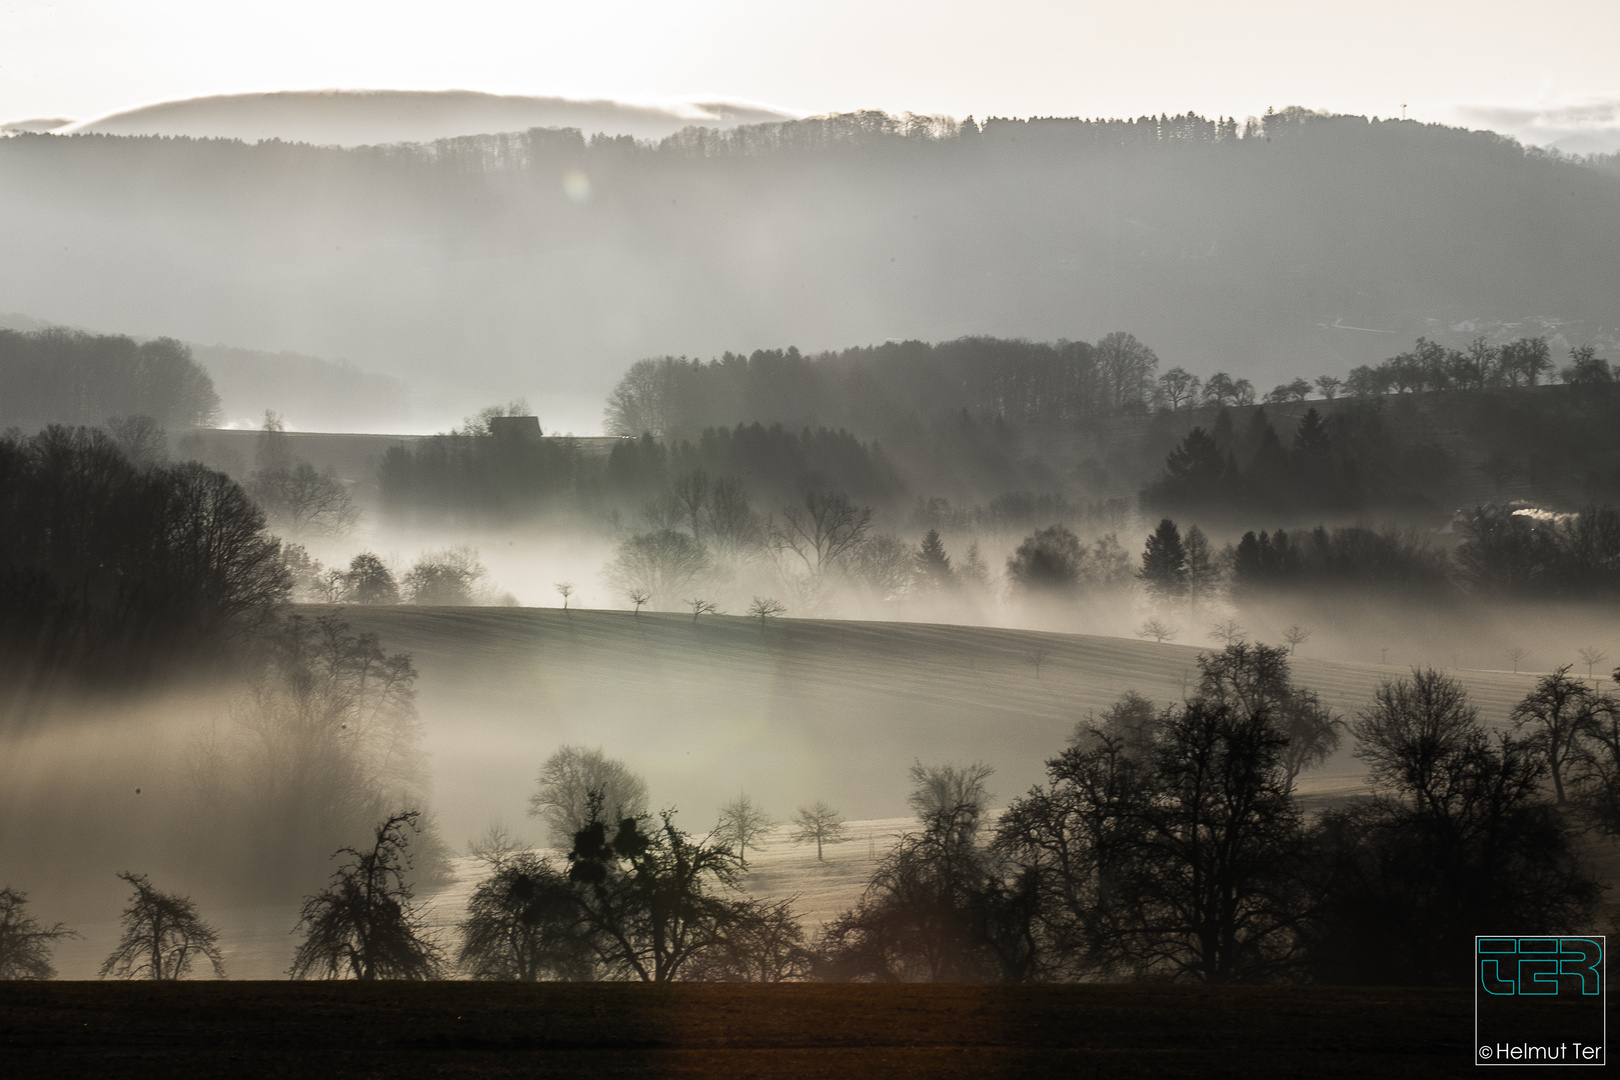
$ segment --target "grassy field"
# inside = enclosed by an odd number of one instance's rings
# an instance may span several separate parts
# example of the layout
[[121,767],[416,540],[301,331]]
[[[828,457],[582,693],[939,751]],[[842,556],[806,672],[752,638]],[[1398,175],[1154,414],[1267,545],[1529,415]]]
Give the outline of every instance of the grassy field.
[[[1198,648],[1117,638],[964,626],[783,619],[762,628],[756,619],[643,613],[481,608],[347,608],[344,615],[358,628],[378,632],[387,650],[411,652],[421,673],[420,696],[444,833],[455,844],[498,817],[521,827],[535,774],[544,758],[565,742],[599,745],[647,776],[655,806],[676,806],[689,829],[706,829],[719,805],[744,787],[780,819],[802,803],[823,797],[853,820],[904,816],[909,764],[983,760],[997,769],[991,787],[1001,803],[1044,779],[1044,761],[1062,748],[1075,724],[1133,689],[1161,703],[1180,699],[1196,681]],[[1346,716],[1365,704],[1381,679],[1404,673],[1400,668],[1314,659],[1306,651],[1294,660],[1295,677]],[[1534,675],[1491,671],[1458,671],[1487,721],[1500,724],[1533,683]],[[1362,770],[1347,750],[1302,786],[1312,798],[1340,795],[1360,787]]]
[[8,1076],[32,1078],[219,1076],[246,1077],[914,1077],[1461,1077],[1473,1069],[1471,994],[1466,990],[1114,986],[1023,987],[874,985],[377,984],[195,983],[0,983],[0,1063]]
[[[1075,723],[1133,688],[1161,702],[1179,699],[1196,678],[1197,649],[1115,638],[958,626],[783,619],[767,625],[734,617],[703,617],[546,609],[430,608],[346,608],[355,628],[378,632],[387,650],[411,652],[420,671],[420,704],[440,832],[455,851],[498,818],[537,846],[546,840],[525,810],[540,763],[562,743],[601,745],[648,778],[653,806],[678,808],[678,823],[700,836],[713,825],[718,806],[744,788],[780,821],[805,802],[826,798],[849,818],[848,841],[827,847],[825,861],[778,826],[750,856],[743,887],[753,895],[792,899],[809,932],[853,903],[897,834],[909,828],[906,770],[911,763],[983,760],[995,767],[994,802],[999,807],[1043,778],[1043,762],[1063,747]],[[57,741],[53,769],[0,760],[14,811],[28,808],[108,755],[128,763],[75,801],[69,836],[108,837],[100,848],[77,844],[73,857],[89,868],[90,893],[69,874],[60,885],[38,867],[11,882],[32,892],[40,912],[57,911],[84,936],[60,944],[56,962],[65,978],[91,978],[116,939],[121,894],[108,891],[118,868],[149,865],[97,822],[112,813],[138,833],[163,819],[156,798],[180,799],[184,776],[162,776],[184,762],[192,727],[181,726],[145,750],[94,726]],[[246,909],[209,902],[233,978],[278,978],[290,960],[297,909],[289,902]],[[1362,705],[1380,680],[1401,670],[1300,657],[1294,674],[1345,715]],[[1485,719],[1498,724],[1535,680],[1532,674],[1460,671]],[[451,881],[423,895],[430,921],[450,941],[481,868],[460,858]],[[1306,807],[1323,807],[1364,789],[1362,769],[1346,752],[1300,784]],[[1620,852],[1606,844],[1593,852],[1608,880],[1620,879]],[[204,883],[166,876],[193,891]]]

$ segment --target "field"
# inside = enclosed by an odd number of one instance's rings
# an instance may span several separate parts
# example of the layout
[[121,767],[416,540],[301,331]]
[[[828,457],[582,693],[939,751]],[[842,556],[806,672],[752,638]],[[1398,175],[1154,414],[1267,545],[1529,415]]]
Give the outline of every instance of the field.
[[[757,619],[644,613],[485,608],[433,609],[345,608],[355,628],[378,633],[386,650],[410,652],[420,672],[419,704],[435,787],[433,803],[442,837],[457,851],[497,819],[536,846],[547,840],[526,807],[540,763],[561,744],[600,745],[647,777],[654,807],[676,807],[678,824],[700,835],[713,825],[718,806],[744,788],[779,821],[814,799],[827,799],[850,820],[847,841],[827,847],[824,862],[779,825],[750,856],[743,888],[758,896],[791,898],[810,932],[852,904],[895,836],[909,827],[906,769],[912,764],[982,760],[995,767],[992,802],[998,807],[1043,779],[1044,761],[1063,747],[1076,722],[1133,689],[1161,702],[1179,699],[1196,680],[1196,648],[1126,639],[965,626],[782,619],[761,627]],[[278,979],[290,960],[296,904],[249,908],[208,904],[233,978]],[[1403,673],[1399,668],[1317,659],[1307,649],[1294,660],[1295,676],[1346,716],[1365,703],[1380,679]],[[84,936],[60,944],[56,961],[64,978],[91,978],[118,935],[112,896],[98,903],[83,897],[62,915]],[[23,770],[11,785],[19,810],[79,767],[96,746],[138,763],[140,748],[93,735],[67,744],[61,769]],[[1487,720],[1500,725],[1536,676],[1486,671],[1457,671]],[[1318,809],[1365,789],[1360,765],[1346,751],[1300,783],[1306,807]],[[430,923],[450,936],[481,870],[471,859],[459,858],[450,881],[423,895]],[[165,784],[142,765],[132,764],[108,788],[123,795],[91,813],[137,815],[156,806]],[[94,861],[90,879],[109,883],[130,857],[111,846],[80,855]],[[74,896],[35,873],[29,880],[42,909],[60,910]],[[1620,859],[1604,844],[1605,877],[1620,877]],[[174,734],[163,757],[184,760],[184,738]]]
[[1445,989],[1224,988],[1098,985],[1037,987],[871,985],[378,984],[192,983],[174,984],[0,984],[0,1056],[9,1076],[32,1078],[214,1076],[253,1077],[869,1077],[1427,1077],[1467,1075],[1473,1066],[1470,991]]
[[[346,608],[354,627],[378,633],[386,649],[411,653],[420,671],[420,704],[433,763],[441,825],[454,842],[482,830],[493,817],[521,826],[537,767],[560,744],[600,745],[647,777],[655,806],[675,806],[689,830],[706,828],[719,805],[743,787],[780,819],[802,804],[822,797],[854,820],[905,816],[906,770],[912,764],[982,760],[995,767],[994,800],[1001,804],[1044,779],[1044,761],[1062,749],[1076,724],[1132,689],[1160,703],[1181,699],[1196,682],[1199,648],[1119,638],[952,625],[783,619],[766,625],[745,618],[644,613],[485,608],[435,609]],[[1345,716],[1364,705],[1381,679],[1404,674],[1404,668],[1315,659],[1307,646],[1294,661],[1294,676]],[[1536,676],[1493,671],[1458,671],[1486,721],[1501,725]],[[1359,788],[1363,769],[1346,751],[1306,782],[1306,792],[1321,797]]]

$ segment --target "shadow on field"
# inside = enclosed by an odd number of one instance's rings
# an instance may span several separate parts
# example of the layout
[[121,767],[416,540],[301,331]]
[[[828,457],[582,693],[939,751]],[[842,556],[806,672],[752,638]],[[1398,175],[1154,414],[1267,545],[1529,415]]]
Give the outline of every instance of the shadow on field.
[[1205,988],[1157,986],[738,985],[227,983],[0,983],[0,1054],[9,1075],[30,1077],[309,1076],[828,1077],[1124,1077],[1441,1076],[1471,1071],[1472,1006],[1468,991],[1451,989]]

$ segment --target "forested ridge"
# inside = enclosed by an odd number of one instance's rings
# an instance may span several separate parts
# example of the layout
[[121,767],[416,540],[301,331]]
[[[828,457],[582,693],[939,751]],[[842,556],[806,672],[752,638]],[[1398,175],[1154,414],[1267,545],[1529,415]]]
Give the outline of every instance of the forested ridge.
[[1302,371],[1344,370],[1388,355],[1389,342],[1519,324],[1580,343],[1610,341],[1620,320],[1610,282],[1620,277],[1620,178],[1610,169],[1531,150],[1493,134],[1285,109],[1249,125],[1190,116],[1113,121],[991,119],[981,124],[865,113],[715,131],[689,130],[654,144],[546,130],[357,149],[152,138],[19,136],[0,143],[0,215],[12,231],[15,259],[4,272],[16,306],[44,314],[63,311],[59,281],[79,281],[71,322],[156,328],[183,338],[340,356],[383,373],[414,378],[456,361],[467,379],[498,393],[516,364],[600,393],[626,357],[793,343],[814,351],[885,338],[943,340],[977,334],[1092,340],[1127,327],[1175,366],[1245,370],[1260,383]]

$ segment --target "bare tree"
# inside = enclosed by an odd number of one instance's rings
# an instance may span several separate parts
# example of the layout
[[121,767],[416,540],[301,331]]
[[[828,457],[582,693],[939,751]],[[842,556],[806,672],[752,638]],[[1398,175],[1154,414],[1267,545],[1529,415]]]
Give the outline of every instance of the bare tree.
[[1580,659],[1588,668],[1588,678],[1596,681],[1593,674],[1593,667],[1607,659],[1607,654],[1594,647],[1587,647],[1579,650]]
[[574,584],[567,582],[562,582],[555,585],[556,590],[563,600],[563,610],[567,613],[569,598],[574,591]]
[[474,587],[488,572],[479,560],[477,550],[466,544],[441,550],[425,552],[404,576],[401,582],[413,605],[458,606],[474,603]]
[[735,478],[721,478],[711,484],[705,516],[708,546],[725,556],[738,556],[757,548],[763,537],[763,530],[758,515],[752,510],[743,481]]
[[772,532],[777,545],[798,555],[812,577],[820,577],[825,571],[838,565],[864,541],[871,525],[872,512],[871,508],[856,508],[845,494],[814,488],[807,490],[801,503],[784,507],[782,523]]
[[811,805],[799,807],[791,823],[796,827],[790,838],[795,842],[816,844],[818,861],[823,861],[823,845],[844,841],[847,831],[844,821],[837,811],[821,799]]
[[1037,679],[1041,677],[1041,669],[1045,661],[1049,659],[1051,654],[1046,648],[1036,646],[1024,651],[1024,660],[1034,668]]
[[908,803],[917,814],[926,829],[937,833],[947,845],[968,845],[975,839],[990,796],[986,783],[995,770],[982,762],[959,766],[951,765],[928,767],[916,761],[909,771],[914,790],[908,797]]
[[871,537],[856,548],[846,569],[851,578],[868,586],[876,597],[883,600],[892,600],[907,592],[914,579],[914,562],[910,548],[897,537],[884,534]]
[[1228,646],[1243,642],[1246,636],[1243,627],[1234,620],[1229,619],[1224,622],[1213,624],[1208,635],[1211,640],[1219,641]]
[[773,598],[764,598],[755,596],[748,610],[748,616],[760,618],[762,634],[765,630],[767,620],[780,616],[786,612],[786,606]]
[[1566,804],[1565,777],[1571,761],[1579,755],[1581,740],[1593,723],[1595,708],[1605,707],[1598,694],[1583,682],[1569,677],[1570,665],[1566,665],[1539,680],[1534,690],[1515,707],[1511,715],[1516,728],[1535,723],[1540,729],[1530,742],[1544,758],[1554,786],[1556,804]]
[[621,761],[608,758],[600,747],[569,745],[559,749],[546,760],[537,778],[537,789],[529,802],[529,814],[542,818],[548,827],[550,841],[554,846],[567,847],[590,820],[590,799],[593,792],[602,800],[602,810],[614,822],[647,814],[647,791],[645,781]]
[[1358,713],[1350,728],[1357,742],[1355,755],[1369,764],[1374,785],[1411,793],[1420,812],[1443,801],[1446,778],[1473,748],[1480,729],[1478,711],[1469,701],[1461,683],[1432,669],[1413,670],[1411,678],[1383,682],[1375,693],[1373,704]]
[[1512,662],[1513,673],[1517,674],[1520,663],[1529,655],[1529,650],[1521,646],[1514,646],[1503,650],[1503,656]]
[[123,934],[117,946],[102,964],[99,975],[128,979],[178,980],[188,973],[196,957],[201,956],[209,961],[217,978],[225,978],[223,959],[217,945],[217,931],[201,921],[191,900],[182,896],[164,893],[152,887],[146,876],[125,871],[116,875],[135,889],[122,916]]
[[1151,638],[1159,645],[1176,637],[1176,630],[1161,620],[1154,619],[1146,622],[1135,631],[1137,636],[1145,638]]
[[672,529],[628,536],[619,542],[615,558],[602,572],[602,578],[612,588],[624,594],[645,593],[648,602],[656,597],[663,608],[705,579],[712,564],[708,554],[692,537]]
[[418,811],[393,814],[377,826],[370,849],[342,848],[336,854],[350,857],[334,874],[329,887],[305,900],[297,928],[307,928],[305,940],[299,945],[288,973],[297,980],[315,975],[328,978],[428,980],[438,976],[443,967],[440,949],[428,935],[407,878],[411,863],[408,832],[420,832]]
[[699,616],[703,614],[719,614],[718,608],[715,603],[699,598],[693,598],[684,601],[692,612],[694,625],[698,620]]
[[738,858],[739,865],[746,869],[746,850],[749,845],[755,845],[759,837],[777,824],[768,814],[745,793],[740,793],[735,799],[721,807],[716,836],[732,846]]
[[643,589],[633,589],[628,592],[627,597],[634,606],[634,613],[638,618],[640,609],[650,601],[651,597],[650,593]]
[[329,473],[321,473],[305,461],[294,465],[258,470],[250,478],[246,487],[253,499],[264,510],[272,525],[294,536],[323,536],[338,539],[348,534],[359,520],[360,512],[341,482]]
[[590,945],[579,932],[579,911],[572,886],[566,874],[533,852],[507,852],[492,864],[492,873],[476,887],[468,904],[468,917],[459,926],[463,942],[458,957],[459,966],[472,978],[480,980],[535,981],[543,977],[582,981],[594,975]]
[[1283,634],[1284,640],[1288,643],[1290,656],[1296,651],[1297,647],[1309,640],[1313,631],[1309,628],[1293,625]]
[[693,540],[701,545],[703,541],[701,529],[710,501],[711,489],[707,474],[702,470],[694,470],[678,476],[671,488],[671,496],[683,522],[690,530]]
[[60,923],[47,927],[23,912],[27,902],[26,894],[7,888],[0,889],[0,980],[50,980],[57,974],[50,961],[52,948],[57,940],[81,936]]

